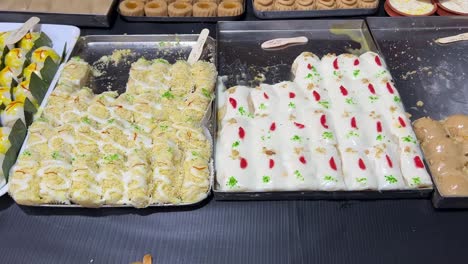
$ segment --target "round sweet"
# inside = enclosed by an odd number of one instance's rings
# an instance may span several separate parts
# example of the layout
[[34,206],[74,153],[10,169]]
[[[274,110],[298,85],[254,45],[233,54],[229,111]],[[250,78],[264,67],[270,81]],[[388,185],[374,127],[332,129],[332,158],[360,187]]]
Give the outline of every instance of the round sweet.
[[281,11],[292,11],[296,9],[294,2],[291,4],[285,4],[284,5],[285,1],[276,1],[274,4],[274,10]]
[[346,9],[353,8],[357,8],[358,6],[358,0],[337,0],[336,2],[337,8]]
[[123,0],[119,5],[119,9],[121,14],[125,16],[143,16],[144,14],[144,2],[140,0]]
[[411,16],[424,16],[433,14],[436,10],[436,6],[429,0],[389,0],[388,2],[391,8],[398,13],[402,15]]
[[243,6],[238,2],[233,2],[227,1],[229,2],[222,1],[218,6],[218,15],[219,17],[228,16],[237,16],[242,14],[243,12]]
[[309,10],[314,10],[316,7],[316,1],[314,0],[296,0],[296,10],[304,11]]
[[254,7],[256,10],[263,11],[272,11],[273,9],[273,3],[272,1],[270,5],[263,5],[259,3],[256,1],[254,1]]
[[212,2],[198,2],[194,4],[193,9],[193,16],[196,17],[215,17],[217,14],[217,4]]
[[335,9],[336,7],[336,1],[334,0],[317,0],[317,2],[316,9],[321,10],[331,9]]
[[192,5],[189,3],[184,2],[180,1],[178,1],[171,3],[168,7],[168,13],[170,17],[188,17],[192,16]]
[[286,6],[290,6],[294,5],[295,1],[296,0],[276,0],[276,2],[274,3]]
[[167,3],[163,0],[152,0],[154,1],[147,2],[144,9],[145,11],[145,15],[148,16],[162,16],[164,17],[168,15],[167,9]]
[[194,3],[203,2],[211,2],[217,4],[218,2],[218,0],[194,0]]
[[468,137],[468,115],[453,115],[449,117],[444,121],[444,126],[445,128],[452,137],[461,137],[463,138]]
[[358,3],[358,7],[361,8],[365,8],[367,9],[372,8],[376,8],[378,4],[378,0],[359,0]]

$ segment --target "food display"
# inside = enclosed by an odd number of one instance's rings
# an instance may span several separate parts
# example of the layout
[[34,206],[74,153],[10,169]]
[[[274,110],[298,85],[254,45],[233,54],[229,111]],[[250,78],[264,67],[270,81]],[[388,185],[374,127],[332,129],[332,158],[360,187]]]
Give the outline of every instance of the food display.
[[154,0],[150,1],[140,0],[125,0],[119,3],[119,11],[124,16],[135,16],[158,17],[233,17],[238,16],[244,13],[244,5],[243,0],[225,0],[221,1],[215,0],[175,0],[177,1],[169,0]]
[[429,165],[435,183],[440,194],[444,196],[468,196],[468,115],[453,115],[441,121],[434,120],[428,117],[421,118],[414,122],[414,128],[417,136]]
[[342,190],[395,190],[432,188],[432,181],[426,170],[417,140],[386,65],[378,54],[367,52],[358,57],[350,54],[328,54],[321,59],[311,53],[305,52],[296,58],[292,66],[293,80],[270,85],[262,84],[254,88],[243,86],[232,87],[221,93],[218,100],[218,132],[216,146],[216,180],[218,190],[227,192],[313,190],[333,191]]
[[8,176],[8,171],[15,161],[25,135],[25,131],[44,96],[43,89],[47,88],[56,72],[61,58],[57,52],[52,48],[53,44],[50,38],[44,32],[30,32],[26,34],[18,42],[13,45],[6,45],[5,41],[12,32],[10,31],[0,32],[0,118],[1,122],[0,135],[1,140],[0,147],[0,163],[3,167],[0,171],[0,187],[4,185]]
[[75,57],[66,64],[55,89],[51,94],[41,116],[32,124],[24,149],[12,170],[9,193],[17,203],[27,205],[56,204],[74,204],[89,207],[130,205],[139,208],[157,204],[187,204],[197,202],[205,198],[210,188],[211,139],[209,134],[203,126],[203,120],[211,102],[217,73],[213,63],[199,61],[190,66],[185,60],[171,64],[161,58],[151,61],[141,58],[131,65],[125,93],[119,94],[112,90],[95,95],[86,85],[90,71],[89,63]]
[[437,10],[437,5],[431,0],[386,0],[384,7],[387,13],[391,16],[426,16],[433,15]]
[[468,2],[464,0],[435,0],[439,8],[438,7],[437,13],[440,15],[447,15],[451,16],[464,15],[468,15]]
[[363,8],[368,9],[377,7],[379,2],[378,0],[253,0],[254,8],[260,11],[292,11],[296,10],[300,11],[319,10],[346,9]]

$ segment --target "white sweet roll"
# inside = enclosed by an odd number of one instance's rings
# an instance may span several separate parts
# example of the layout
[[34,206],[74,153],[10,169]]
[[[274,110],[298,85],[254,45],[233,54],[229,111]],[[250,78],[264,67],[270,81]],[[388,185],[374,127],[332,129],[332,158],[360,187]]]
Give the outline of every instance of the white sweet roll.
[[360,151],[352,146],[347,146],[341,145],[337,148],[339,148],[342,161],[344,179],[346,186],[348,190],[360,190],[377,189],[378,185],[377,181],[374,175],[374,171],[373,164],[369,160],[366,155],[364,151]]

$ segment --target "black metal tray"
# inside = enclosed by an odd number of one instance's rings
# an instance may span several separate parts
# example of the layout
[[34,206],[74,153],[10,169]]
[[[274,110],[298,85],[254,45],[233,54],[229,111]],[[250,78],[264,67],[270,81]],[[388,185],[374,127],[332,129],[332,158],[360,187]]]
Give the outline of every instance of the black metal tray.
[[110,27],[115,18],[115,7],[118,0],[114,0],[107,14],[103,15],[87,14],[75,14],[53,13],[31,12],[4,11],[0,11],[0,22],[23,22],[34,16],[41,18],[41,23],[54,24],[72,25],[84,27],[93,27],[106,28]]
[[[435,44],[434,40],[438,38],[460,34],[468,31],[468,17],[431,17],[411,18],[402,17],[400,18],[367,18],[367,22],[378,47],[386,59],[387,64],[393,76],[407,111],[412,115],[411,120],[414,121],[419,118],[426,116],[439,120],[453,114],[468,114],[468,57],[466,53],[468,49],[468,42],[459,42],[446,45]],[[468,197],[443,197],[436,190],[433,197],[433,203],[436,208],[468,208]],[[424,102],[422,107],[417,106],[418,101]]]
[[376,13],[379,9],[380,1],[375,8],[364,8],[344,9],[322,10],[298,11],[263,11],[257,10],[253,4],[253,0],[251,0],[255,16],[260,19],[271,19],[304,18],[330,17],[335,17],[358,16],[371,15]]
[[124,20],[128,22],[155,22],[159,23],[164,22],[170,23],[179,22],[184,22],[188,23],[195,22],[200,22],[215,23],[219,21],[232,21],[241,20],[245,15],[247,11],[247,7],[246,2],[248,0],[244,0],[244,11],[241,15],[237,16],[217,17],[158,17],[136,16],[126,16],[121,14],[119,9],[117,5],[117,11]]
[[[378,52],[371,35],[364,20],[317,20],[315,21],[260,21],[238,22],[222,22],[218,23],[217,35],[218,39],[218,68],[219,76],[226,76],[223,83],[228,87],[239,85],[254,85],[258,84],[255,77],[259,74],[264,74],[266,83],[276,83],[290,79],[290,68],[295,58],[303,51],[309,51],[314,53],[318,56],[322,56],[328,53],[355,53],[360,54],[366,51]],[[336,192],[318,191],[289,191],[267,192],[225,192],[218,190],[216,179],[213,187],[214,197],[218,200],[275,200],[298,199],[384,199],[407,198],[429,198],[433,189],[402,190],[388,191],[340,191]],[[261,49],[260,44],[265,41],[275,38],[303,36],[309,37],[309,42],[305,45],[292,46],[278,51],[268,51]]]

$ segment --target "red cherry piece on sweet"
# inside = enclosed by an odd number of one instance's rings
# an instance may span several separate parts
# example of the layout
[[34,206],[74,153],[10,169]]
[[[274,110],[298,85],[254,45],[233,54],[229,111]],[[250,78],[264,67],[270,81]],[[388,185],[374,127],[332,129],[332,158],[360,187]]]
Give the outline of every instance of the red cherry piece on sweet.
[[295,122],[294,121],[294,125],[300,129],[302,129],[306,126],[305,125]]
[[392,86],[388,81],[386,84],[386,87],[388,91],[390,94],[394,94],[394,90]]
[[358,66],[360,62],[359,61],[358,59],[355,59],[354,64],[354,66]]
[[299,159],[299,160],[302,164],[306,164],[307,163],[305,157],[304,156],[300,156]]
[[317,91],[313,91],[313,95],[315,100],[318,101],[320,101],[321,97],[319,93]]
[[378,66],[382,66],[382,64],[379,56],[375,56],[375,61]]
[[245,137],[245,130],[241,127],[239,127],[238,132],[239,137],[240,139],[244,139]]
[[296,96],[297,95],[293,92],[290,92],[289,94],[289,98],[295,98]]
[[275,131],[276,127],[276,123],[274,121],[270,126],[270,131]]
[[386,159],[389,167],[392,168],[393,168],[393,164],[391,158],[387,155],[386,154]]
[[338,70],[339,68],[338,62],[338,58],[336,58],[333,62],[333,66],[335,70]]
[[233,108],[236,109],[237,107],[237,101],[233,98],[230,97],[229,100],[230,103]]
[[337,167],[335,162],[334,157],[331,157],[329,161],[329,164],[332,169],[336,171],[337,171]]
[[379,121],[377,121],[376,128],[378,133],[381,133],[382,131],[382,123]]
[[327,129],[329,128],[327,124],[326,116],[324,113],[320,118],[320,122],[323,127]]
[[424,164],[419,156],[415,156],[414,159],[414,161],[416,168],[420,168],[422,169],[424,168]]
[[269,98],[269,97],[264,91],[263,97],[264,95],[264,98],[268,100]]
[[368,88],[371,94],[375,94],[375,90],[374,86],[370,83],[369,82]]
[[351,120],[351,127],[355,129],[358,129],[357,126],[356,118],[354,117],[352,117]]
[[358,162],[359,168],[362,170],[366,170],[366,166],[363,160],[360,158]]
[[398,120],[400,124],[402,127],[406,127],[406,123],[402,117],[398,117]]
[[273,159],[270,159],[269,162],[269,168],[272,169],[275,165],[275,163]]
[[347,96],[348,95],[348,91],[347,90],[344,86],[340,86],[340,90],[343,96]]
[[308,64],[307,67],[310,71],[312,69],[312,65],[310,64]]
[[247,168],[248,164],[246,159],[245,158],[241,158],[240,161],[240,167],[243,169]]

